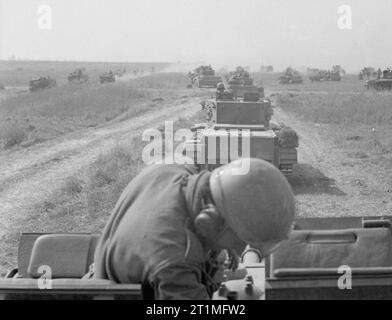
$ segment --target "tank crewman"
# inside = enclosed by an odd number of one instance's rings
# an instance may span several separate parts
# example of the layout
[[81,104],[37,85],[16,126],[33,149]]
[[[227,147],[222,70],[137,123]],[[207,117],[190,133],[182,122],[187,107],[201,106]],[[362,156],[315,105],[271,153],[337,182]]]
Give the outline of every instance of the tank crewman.
[[222,100],[223,98],[224,93],[225,89],[225,86],[223,82],[219,82],[217,85],[216,98],[216,100]]
[[260,86],[258,88],[258,93],[259,91],[260,98],[264,98],[265,96],[265,92],[264,87]]
[[382,72],[380,68],[378,68],[377,73],[377,79],[381,79],[382,75]]
[[229,249],[240,254],[248,244],[257,249],[265,256],[270,254],[288,235],[292,228],[295,212],[295,200],[290,186],[279,170],[269,163],[259,159],[240,159],[218,168],[212,172],[206,171],[197,172],[193,166],[183,165],[150,165],[130,182],[119,199],[100,238],[95,255],[95,278],[109,279],[118,283],[141,283],[143,299],[210,299],[217,286],[214,277],[219,267],[219,255],[223,249]]

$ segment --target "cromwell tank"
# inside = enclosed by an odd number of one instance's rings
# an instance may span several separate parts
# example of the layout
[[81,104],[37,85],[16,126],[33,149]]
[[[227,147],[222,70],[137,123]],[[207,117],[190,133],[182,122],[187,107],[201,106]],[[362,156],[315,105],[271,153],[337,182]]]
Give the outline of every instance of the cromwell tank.
[[[242,67],[237,67],[235,72],[231,72],[227,80],[227,86],[229,90],[233,93],[234,98],[243,98],[245,93],[251,94],[252,93],[257,93],[261,90],[253,84],[253,80],[250,76],[249,72]],[[263,97],[263,93],[262,95],[261,97]]]
[[382,74],[378,79],[368,80],[365,85],[367,89],[372,89],[381,91],[384,90],[392,90],[392,70],[388,68],[382,72]]
[[99,75],[100,82],[101,84],[106,83],[112,83],[116,81],[116,77],[114,73],[111,71],[104,73]]
[[83,83],[87,82],[89,78],[88,77],[85,73],[85,70],[82,68],[78,68],[80,69],[77,69],[68,75],[68,82],[73,83]]
[[290,67],[286,69],[284,73],[279,79],[279,83],[282,84],[299,84],[303,83],[303,79],[299,72]]
[[245,93],[243,99],[236,99],[228,94],[223,94],[222,99],[217,99],[203,104],[203,108],[209,116],[209,123],[198,125],[193,128],[194,134],[194,139],[185,142],[184,153],[189,157],[202,169],[212,170],[217,167],[242,157],[251,157],[265,160],[275,165],[285,174],[290,175],[293,171],[293,167],[297,162],[298,137],[294,130],[287,127],[280,127],[272,128],[270,122],[273,112],[270,100],[263,98],[257,93]]
[[[377,79],[378,75],[378,72],[374,69],[376,68],[370,67],[365,67],[360,71],[359,76],[358,75],[359,80],[368,80]],[[381,75],[381,72],[380,73]]]
[[36,91],[42,89],[54,87],[56,86],[56,80],[52,78],[49,76],[41,76],[43,77],[34,78],[30,80],[29,85],[29,89],[31,92]]
[[197,68],[192,72],[189,73],[189,77],[191,81],[191,86],[194,86],[200,88],[216,88],[218,83],[222,81],[221,77],[216,75],[215,71],[210,65],[206,66],[201,66]]
[[336,71],[324,70],[313,70],[309,76],[309,79],[312,81],[341,81],[342,77],[340,73],[341,72]]

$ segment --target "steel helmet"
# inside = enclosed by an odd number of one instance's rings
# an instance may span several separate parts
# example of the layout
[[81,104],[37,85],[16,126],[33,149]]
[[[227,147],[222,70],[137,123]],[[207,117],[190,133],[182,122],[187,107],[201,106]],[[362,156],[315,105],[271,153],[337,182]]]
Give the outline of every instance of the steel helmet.
[[[264,254],[269,254],[282,240],[286,239],[291,229],[295,215],[295,199],[289,183],[281,172],[271,164],[263,160],[251,158],[237,160],[216,169],[212,173],[210,179],[210,188],[212,197],[216,207],[228,225],[240,239],[255,248],[259,249]],[[244,172],[244,168],[249,169]]]

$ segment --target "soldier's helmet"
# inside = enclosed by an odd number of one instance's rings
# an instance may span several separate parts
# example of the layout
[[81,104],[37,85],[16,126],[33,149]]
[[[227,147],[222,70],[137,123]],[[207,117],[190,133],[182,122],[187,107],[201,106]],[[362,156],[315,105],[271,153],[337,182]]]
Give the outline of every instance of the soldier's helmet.
[[268,255],[278,244],[288,237],[291,230],[295,215],[295,199],[291,188],[286,179],[278,169],[271,164],[263,160],[250,158],[237,160],[214,170],[210,178],[210,189],[214,203],[228,225],[242,241],[261,251],[264,255]]

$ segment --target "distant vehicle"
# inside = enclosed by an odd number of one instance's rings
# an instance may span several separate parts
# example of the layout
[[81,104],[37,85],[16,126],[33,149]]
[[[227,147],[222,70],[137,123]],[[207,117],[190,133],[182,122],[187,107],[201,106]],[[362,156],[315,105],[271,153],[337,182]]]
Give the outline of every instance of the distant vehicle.
[[378,72],[374,69],[376,68],[370,67],[365,67],[360,71],[359,76],[358,75],[359,80],[370,80],[377,79],[378,75]]
[[309,79],[312,81],[341,81],[342,77],[340,73],[341,72],[336,71],[324,70],[313,69],[310,75],[309,74]]
[[260,71],[260,72],[265,73],[272,73],[274,70],[273,66],[269,65],[270,66],[261,66]]
[[71,83],[76,82],[80,83],[84,83],[88,81],[89,78],[88,77],[85,73],[85,69],[83,68],[79,68],[77,69],[68,75],[68,81]]
[[232,93],[234,98],[239,98],[244,97],[244,93],[255,93],[259,94],[261,89],[263,90],[262,99],[264,96],[264,89],[258,87],[254,85],[253,80],[250,76],[249,72],[245,68],[238,66],[234,72],[230,72],[228,76],[226,77],[228,90]]
[[367,80],[365,86],[367,89],[384,90],[392,90],[392,70],[389,68],[382,72],[382,75],[378,76],[379,78],[371,80]]
[[188,73],[188,75],[191,81],[191,85],[189,86],[194,86],[200,88],[216,88],[218,83],[222,81],[221,77],[216,75],[214,69],[209,65],[207,66],[201,66]]
[[99,75],[100,81],[101,84],[106,83],[112,83],[116,81],[116,77],[114,73],[111,71],[104,73]]
[[126,69],[125,67],[121,69],[120,68],[115,70],[114,72],[113,72],[116,77],[121,77],[126,73]]
[[54,87],[57,85],[56,80],[52,78],[49,76],[42,76],[40,77],[31,79],[29,83],[29,88],[30,92],[36,91],[36,90],[49,88]]
[[332,66],[332,72],[337,73],[339,73],[341,77],[345,76],[346,75],[346,71],[339,65],[336,65]]
[[303,79],[299,72],[290,67],[285,70],[284,75],[279,78],[279,83],[282,84],[299,84],[303,83]]

